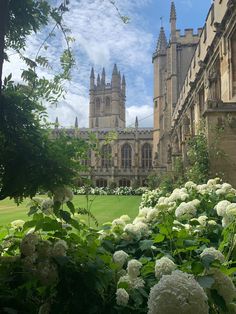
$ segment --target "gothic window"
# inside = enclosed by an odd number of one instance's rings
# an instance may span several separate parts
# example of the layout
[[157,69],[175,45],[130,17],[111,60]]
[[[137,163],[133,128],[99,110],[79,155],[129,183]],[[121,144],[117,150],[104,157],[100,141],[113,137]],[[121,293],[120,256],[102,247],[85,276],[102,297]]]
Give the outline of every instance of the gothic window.
[[101,157],[101,164],[102,168],[110,168],[112,164],[112,150],[110,145],[107,144],[102,146]]
[[95,114],[99,114],[100,112],[100,98],[96,98],[95,105]]
[[111,106],[110,101],[110,97],[106,97],[105,102],[105,111],[106,113],[110,113],[110,108],[111,110],[110,106],[111,108],[110,104]]
[[198,94],[199,100],[199,106],[200,116],[203,114],[205,105],[205,92],[204,87],[202,87],[199,92],[199,96]]
[[82,158],[80,162],[82,163],[80,164],[86,167],[91,165],[91,150],[88,151],[88,152],[83,155],[85,156],[82,156]]
[[96,181],[96,186],[99,187],[107,187],[107,180],[102,178],[97,180]]
[[130,169],[132,165],[132,149],[130,145],[128,144],[124,144],[121,150],[121,167],[125,169]]
[[235,29],[233,34],[231,38],[231,55],[232,71],[232,83],[233,95],[236,95],[236,29]]
[[146,169],[150,169],[152,166],[152,152],[151,145],[147,143],[143,145],[142,150],[142,168]]
[[119,180],[119,186],[122,187],[130,187],[131,183],[130,180],[124,178],[124,179]]
[[99,122],[97,117],[95,120],[95,127],[99,127]]

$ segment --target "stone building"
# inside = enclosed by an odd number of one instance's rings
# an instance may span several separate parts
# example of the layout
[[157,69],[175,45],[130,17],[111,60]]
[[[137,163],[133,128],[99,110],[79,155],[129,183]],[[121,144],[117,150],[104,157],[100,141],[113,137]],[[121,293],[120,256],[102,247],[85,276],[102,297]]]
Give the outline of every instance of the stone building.
[[[152,128],[140,128],[137,116],[133,127],[126,128],[125,104],[126,94],[126,86],[125,77],[121,77],[116,65],[114,65],[111,82],[107,84],[106,80],[105,69],[103,69],[101,77],[98,73],[96,84],[95,81],[94,69],[91,70],[90,81],[89,128],[78,128],[78,121],[76,117],[75,128],[64,130],[71,136],[81,138],[89,141],[90,135],[93,134],[97,140],[97,145],[96,150],[90,150],[87,157],[80,161],[89,169],[80,175],[85,176],[89,176],[92,180],[94,185],[99,187],[115,185],[118,186],[145,186],[147,178],[152,170],[152,145],[153,139]],[[61,129],[56,128],[55,132],[60,132]],[[113,140],[106,141],[109,136]]]
[[[161,27],[159,38],[156,49],[153,55],[154,77],[154,109],[153,154],[156,158],[157,169],[167,171],[172,169],[175,159],[181,156],[186,166],[187,162],[188,139],[197,135],[203,120],[210,154],[210,166],[212,175],[222,175],[228,181],[236,185],[236,0],[215,0],[212,4],[206,19],[204,27],[195,34],[192,29],[186,29],[183,34],[176,28],[177,16],[174,2],[171,3],[170,24],[170,39],[167,43],[164,28]],[[220,128],[222,133],[217,135]]]

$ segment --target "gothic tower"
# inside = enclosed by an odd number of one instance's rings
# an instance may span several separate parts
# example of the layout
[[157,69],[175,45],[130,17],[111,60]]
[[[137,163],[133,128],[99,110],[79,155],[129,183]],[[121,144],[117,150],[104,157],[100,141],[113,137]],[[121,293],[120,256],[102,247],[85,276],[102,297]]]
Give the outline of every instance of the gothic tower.
[[101,78],[98,73],[96,85],[95,80],[94,70],[92,67],[90,78],[90,96],[89,119],[89,127],[92,128],[125,128],[125,111],[126,89],[126,83],[124,74],[121,81],[121,76],[115,63],[113,70],[111,83],[106,83],[106,77],[105,70],[103,67]]

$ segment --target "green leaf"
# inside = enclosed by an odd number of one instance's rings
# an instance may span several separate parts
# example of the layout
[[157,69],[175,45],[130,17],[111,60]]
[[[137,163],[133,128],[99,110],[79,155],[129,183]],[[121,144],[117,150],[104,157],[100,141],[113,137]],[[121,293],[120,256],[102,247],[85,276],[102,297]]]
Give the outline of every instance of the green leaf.
[[153,244],[153,241],[151,240],[143,240],[142,242],[141,240],[139,246],[142,251],[149,250]]
[[66,223],[70,222],[71,218],[70,213],[66,211],[60,210],[59,212],[59,216],[66,222],[68,222]]
[[30,216],[36,213],[37,213],[38,209],[39,209],[37,205],[33,205],[35,206],[31,206],[29,211],[27,215]]
[[200,284],[202,288],[211,288],[215,281],[213,277],[211,276],[200,276],[202,277],[198,277],[197,280],[199,284]]
[[228,313],[226,304],[224,299],[221,295],[220,296],[216,290],[211,290],[211,295],[213,300],[216,305],[220,307],[223,311],[223,313]]
[[74,204],[70,201],[69,200],[66,204],[70,210],[72,214],[75,214],[75,209]]
[[159,234],[154,238],[153,242],[156,243],[160,243],[164,241],[165,237],[165,235],[163,234]]
[[197,261],[194,261],[191,266],[192,271],[194,275],[196,275],[202,273],[204,271],[204,267],[202,263]]
[[204,267],[208,269],[212,263],[213,262],[215,261],[215,257],[211,255],[206,255],[202,257],[202,262],[204,266]]

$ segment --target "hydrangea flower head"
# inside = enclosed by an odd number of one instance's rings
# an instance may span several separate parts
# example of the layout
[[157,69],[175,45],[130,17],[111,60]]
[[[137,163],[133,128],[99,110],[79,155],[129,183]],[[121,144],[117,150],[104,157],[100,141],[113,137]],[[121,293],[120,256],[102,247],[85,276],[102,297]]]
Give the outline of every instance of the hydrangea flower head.
[[171,274],[173,270],[177,269],[176,268],[176,265],[172,260],[165,256],[160,259],[156,260],[155,267],[155,275],[157,279],[159,279],[164,275]]
[[207,297],[203,289],[196,281],[193,276],[182,272],[177,270],[173,271],[171,275],[164,275],[157,284],[153,287],[150,292],[148,302],[148,314],[177,314],[175,313],[184,314],[208,314],[208,308]]

